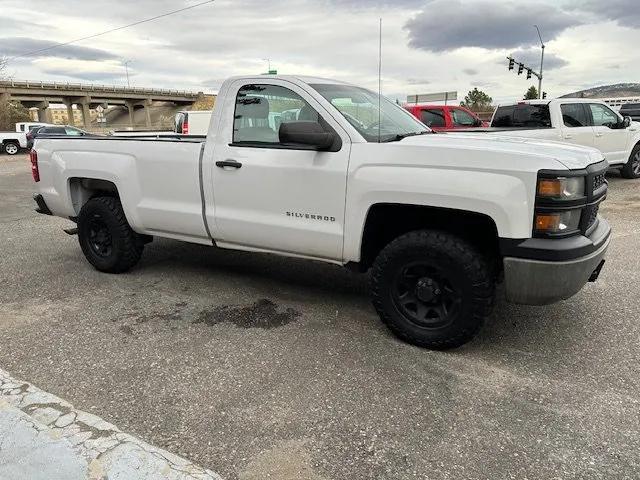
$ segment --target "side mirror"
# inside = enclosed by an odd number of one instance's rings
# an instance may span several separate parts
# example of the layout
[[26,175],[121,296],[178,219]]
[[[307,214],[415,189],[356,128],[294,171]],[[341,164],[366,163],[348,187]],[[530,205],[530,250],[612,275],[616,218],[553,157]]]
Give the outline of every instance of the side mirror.
[[628,128],[631,124],[632,120],[630,116],[625,116],[623,117],[622,126],[623,124],[622,128]]
[[311,121],[295,121],[281,124],[279,130],[279,139],[280,143],[284,144],[305,145],[303,146],[314,147],[318,150],[327,150],[331,148],[334,143],[336,137],[335,133],[325,131],[320,123]]
[[477,118],[476,118],[474,122],[474,126],[477,127],[481,127],[483,123],[481,119]]

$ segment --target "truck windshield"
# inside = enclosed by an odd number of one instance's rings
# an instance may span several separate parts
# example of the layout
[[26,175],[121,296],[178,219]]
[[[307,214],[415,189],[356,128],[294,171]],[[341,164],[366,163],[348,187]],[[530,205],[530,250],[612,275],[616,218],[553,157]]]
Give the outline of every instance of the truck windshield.
[[524,128],[551,127],[551,122],[548,104],[520,104],[516,105],[499,106],[496,110],[490,127],[520,127]]
[[365,89],[349,85],[331,84],[315,84],[309,85],[317,91],[336,108],[353,127],[369,142],[386,142],[400,140],[408,136],[430,133],[431,131],[419,122],[409,113],[383,96],[379,98],[378,94]]

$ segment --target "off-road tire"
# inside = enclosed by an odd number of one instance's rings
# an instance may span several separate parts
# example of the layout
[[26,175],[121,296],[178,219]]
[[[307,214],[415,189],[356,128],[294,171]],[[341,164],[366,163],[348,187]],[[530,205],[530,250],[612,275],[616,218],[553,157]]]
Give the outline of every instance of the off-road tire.
[[[132,230],[127,221],[121,204],[118,198],[109,196],[99,196],[90,199],[82,208],[78,217],[78,237],[80,246],[86,258],[97,270],[108,273],[120,273],[128,271],[140,260],[144,247],[144,238]],[[106,249],[100,254],[92,235],[95,241],[95,224],[104,225],[104,231],[110,238],[111,248]]]
[[3,150],[9,155],[15,155],[19,153],[20,149],[20,147],[18,143],[11,141],[3,143]]
[[[396,336],[409,343],[431,349],[441,350],[458,347],[471,340],[481,328],[486,317],[490,314],[495,299],[495,276],[491,272],[490,262],[469,243],[454,235],[445,232],[428,230],[419,230],[402,235],[391,242],[379,253],[371,270],[370,284],[373,303],[381,319]],[[443,272],[444,277],[448,276],[460,291],[457,312],[450,324],[434,328],[426,328],[415,323],[399,308],[393,292],[395,279],[413,262],[427,262]]]
[[633,179],[640,178],[640,144],[637,144],[632,150],[628,162],[622,167],[621,171],[621,175],[625,178],[629,179]]

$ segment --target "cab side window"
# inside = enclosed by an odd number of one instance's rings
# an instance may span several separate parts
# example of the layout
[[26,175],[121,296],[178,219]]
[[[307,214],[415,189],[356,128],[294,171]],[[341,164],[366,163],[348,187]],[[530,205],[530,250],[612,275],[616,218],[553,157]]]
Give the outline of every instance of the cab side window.
[[253,84],[240,87],[236,99],[233,133],[233,143],[262,144],[279,144],[279,129],[281,124],[296,121],[305,121],[320,122],[319,115],[304,99],[294,92],[284,87],[273,85],[263,85]]
[[459,109],[451,109],[451,115],[454,125],[463,127],[472,126],[476,126],[476,119],[466,111]]
[[441,109],[423,109],[420,113],[422,123],[430,127],[445,127],[446,125],[444,115],[444,111]]
[[600,104],[589,104],[589,107],[593,121],[593,126],[605,126],[609,127],[617,124],[620,120],[619,118],[612,110],[605,106]]
[[561,111],[564,125],[568,127],[582,127],[589,126],[589,122],[588,118],[587,113],[582,103],[574,103],[570,104],[561,104]]

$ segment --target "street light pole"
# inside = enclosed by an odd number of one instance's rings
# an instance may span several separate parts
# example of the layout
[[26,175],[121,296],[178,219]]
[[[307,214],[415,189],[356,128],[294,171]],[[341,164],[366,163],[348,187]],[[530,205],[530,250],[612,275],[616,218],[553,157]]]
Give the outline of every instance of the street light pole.
[[266,61],[267,61],[268,65],[268,72],[272,71],[271,70],[271,68],[270,59],[268,58],[264,58],[261,60]]
[[542,97],[542,88],[543,70],[544,52],[545,46],[542,39],[538,25],[534,25],[537,31],[540,40],[541,46],[541,56],[539,76],[538,97],[540,100]]
[[126,73],[127,83],[128,88],[130,88],[130,83],[128,69],[128,64],[131,63],[131,60],[128,60],[124,62],[125,69]]

